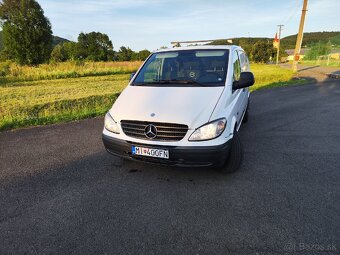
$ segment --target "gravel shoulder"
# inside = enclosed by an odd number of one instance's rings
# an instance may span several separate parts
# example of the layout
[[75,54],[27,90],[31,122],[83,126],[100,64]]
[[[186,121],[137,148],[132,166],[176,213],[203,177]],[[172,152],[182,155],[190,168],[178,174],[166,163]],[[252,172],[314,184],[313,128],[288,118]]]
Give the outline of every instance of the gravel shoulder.
[[[309,80],[313,82],[317,82],[334,81],[334,79],[330,78],[328,74],[335,74],[340,75],[340,68],[334,67],[325,67],[316,65],[314,66],[298,65],[298,71],[295,77],[298,78],[303,78]],[[289,64],[281,64],[280,66],[283,68],[287,69],[291,69],[293,65]]]

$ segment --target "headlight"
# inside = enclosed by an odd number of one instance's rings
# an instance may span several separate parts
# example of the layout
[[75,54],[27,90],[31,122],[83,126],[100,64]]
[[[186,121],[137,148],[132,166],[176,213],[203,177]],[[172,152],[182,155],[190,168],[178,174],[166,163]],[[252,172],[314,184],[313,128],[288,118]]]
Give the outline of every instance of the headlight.
[[191,136],[190,135],[189,141],[195,141],[210,140],[216,138],[221,135],[225,128],[226,124],[226,119],[222,118],[224,119],[219,119],[204,125],[201,127],[195,130]]
[[120,131],[118,123],[114,121],[110,114],[108,112],[105,116],[105,120],[104,124],[105,128],[106,129],[111,132],[118,134],[120,133]]

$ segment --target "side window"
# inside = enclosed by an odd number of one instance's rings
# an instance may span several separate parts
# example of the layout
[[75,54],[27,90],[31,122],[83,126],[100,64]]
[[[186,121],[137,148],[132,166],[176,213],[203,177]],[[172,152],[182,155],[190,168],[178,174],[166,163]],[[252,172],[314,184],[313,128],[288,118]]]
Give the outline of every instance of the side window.
[[245,62],[247,66],[247,71],[250,71],[250,65],[249,60],[246,54],[244,54],[245,58]]
[[158,59],[148,65],[145,70],[144,75],[144,81],[147,82],[153,82],[156,78],[157,80],[159,75],[160,75],[162,63],[162,59]]
[[239,57],[237,51],[234,51],[233,54],[233,59],[234,75],[234,81],[238,81],[240,77],[241,69]]
[[249,69],[249,61],[245,53],[246,52],[241,51],[239,52],[241,67],[241,72],[248,71]]

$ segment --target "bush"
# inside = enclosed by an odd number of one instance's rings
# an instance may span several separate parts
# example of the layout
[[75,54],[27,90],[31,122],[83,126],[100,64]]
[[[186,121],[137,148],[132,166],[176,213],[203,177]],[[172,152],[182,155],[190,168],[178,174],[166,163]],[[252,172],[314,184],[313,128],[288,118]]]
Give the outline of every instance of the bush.
[[10,74],[10,71],[11,61],[8,61],[8,60],[4,62],[0,62],[0,76],[3,77],[4,77]]
[[253,45],[251,53],[251,59],[256,63],[267,63],[270,59],[270,58],[274,56],[274,53],[275,51],[273,47],[272,42],[258,41]]
[[63,62],[67,60],[67,56],[63,46],[62,44],[59,44],[55,46],[51,53],[51,61],[56,62]]
[[330,54],[332,47],[331,42],[326,43],[319,41],[318,43],[312,44],[310,50],[306,52],[304,59],[307,60],[317,60],[320,56],[324,56]]

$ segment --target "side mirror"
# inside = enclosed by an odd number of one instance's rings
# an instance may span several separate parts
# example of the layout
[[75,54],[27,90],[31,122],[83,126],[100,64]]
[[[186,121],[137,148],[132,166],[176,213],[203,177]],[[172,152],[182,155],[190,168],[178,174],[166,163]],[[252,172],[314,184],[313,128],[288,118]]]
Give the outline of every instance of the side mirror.
[[130,76],[129,81],[131,81],[133,77],[134,77],[136,73],[131,73]]
[[254,76],[252,72],[241,72],[239,80],[234,82],[232,87],[234,91],[235,90],[252,86],[255,82],[255,80]]

